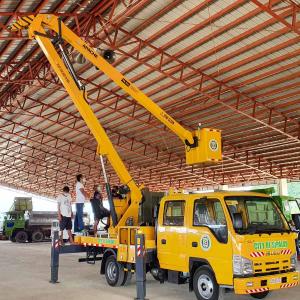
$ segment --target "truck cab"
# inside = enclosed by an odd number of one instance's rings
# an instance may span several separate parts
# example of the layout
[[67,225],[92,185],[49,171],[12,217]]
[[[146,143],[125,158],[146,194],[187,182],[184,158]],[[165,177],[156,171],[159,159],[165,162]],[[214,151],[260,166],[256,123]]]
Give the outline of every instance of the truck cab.
[[216,192],[204,194],[192,194],[174,193],[162,198],[159,210],[157,232],[157,256],[160,268],[166,272],[169,281],[186,277],[190,278],[190,289],[194,289],[198,299],[216,299],[219,286],[234,290],[238,294],[249,294],[255,297],[262,297],[267,295],[270,290],[278,289],[297,285],[299,280],[299,273],[295,271],[296,265],[295,233],[291,231],[289,225],[278,207],[271,197],[263,194],[246,192]]
[[12,242],[16,242],[16,233],[23,230],[25,227],[25,223],[24,212],[23,212],[9,211],[11,212],[7,212],[3,223],[3,229],[6,237],[12,241]]

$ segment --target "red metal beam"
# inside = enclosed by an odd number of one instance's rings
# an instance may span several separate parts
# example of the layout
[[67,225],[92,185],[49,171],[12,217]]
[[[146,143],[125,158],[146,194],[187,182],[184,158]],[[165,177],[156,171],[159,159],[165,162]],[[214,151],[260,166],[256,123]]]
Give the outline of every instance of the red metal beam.
[[[50,111],[44,110],[46,111],[43,111],[44,120],[43,124],[47,125],[46,124],[47,120],[55,115],[61,115],[61,117],[57,117],[59,121],[63,121],[67,123],[73,121],[69,118],[71,118],[71,116],[67,116],[65,117],[59,112],[53,112],[51,115],[51,109],[48,110]],[[245,154],[246,155],[242,157],[243,161],[245,158],[245,161],[251,161],[252,158],[251,158]],[[227,176],[223,174],[227,174],[229,173],[225,170],[225,172],[218,178],[224,177],[225,179],[221,179],[224,181],[225,180],[229,180],[230,182],[230,179],[226,179],[225,177]],[[131,120],[137,116],[137,118],[140,114],[135,112],[131,117]],[[126,118],[130,118],[130,113],[126,115],[125,113],[122,113],[123,117]],[[251,171],[251,174],[248,175],[248,178],[252,178],[250,177],[257,173]],[[214,95],[213,91],[212,89],[212,94],[213,96],[218,98],[218,94]],[[232,175],[232,178],[237,178],[237,176],[234,177],[233,173],[229,174]],[[38,104],[35,104],[37,109],[39,107]],[[264,174],[261,173],[262,178],[264,178]],[[181,185],[184,180],[180,183],[180,182],[177,184]],[[249,106],[251,105],[247,106],[252,108],[253,111],[253,106]],[[137,162],[140,166],[140,163],[137,159]],[[108,106],[107,102],[105,102],[105,105]],[[74,125],[74,126],[77,130],[78,127]],[[114,97],[118,97],[117,93]],[[28,109],[28,111],[30,107],[32,108],[33,106],[31,105]],[[226,161],[226,166],[228,163],[226,159]],[[163,73],[162,75],[165,77],[165,76]],[[148,70],[152,70],[154,69],[150,69]],[[30,110],[29,112],[26,113],[30,113]],[[237,162],[232,161],[235,163]],[[235,166],[233,165],[232,165],[233,167]],[[290,173],[293,174],[293,172]],[[21,80],[20,83],[22,82]],[[43,81],[42,84],[44,83]],[[166,63],[165,61],[164,63]],[[106,92],[108,92],[107,90]],[[241,176],[240,174],[239,176]],[[244,176],[246,176],[245,174]],[[130,40],[129,41],[130,43]],[[201,98],[201,95],[200,96]],[[256,116],[256,113],[255,114]],[[284,122],[284,119],[283,120]],[[172,182],[172,179],[171,180]]]
[[[52,145],[55,144],[55,149],[58,151],[63,151],[65,149],[58,145],[61,143],[68,149],[67,153],[70,153],[70,150],[76,148],[77,152],[80,148],[83,156],[85,147],[72,143],[52,135],[44,134],[42,130],[33,129],[32,127],[28,127],[21,123],[14,121],[13,122],[7,119],[4,126],[0,126],[0,132],[19,136],[28,140],[35,143],[39,143],[44,146]],[[118,133],[112,132],[115,136],[116,134],[122,137],[117,137],[118,142],[114,143],[119,149],[123,149],[132,153],[136,156],[141,157],[144,162],[148,160],[152,161],[156,165],[160,165],[161,169],[164,165],[170,169],[174,169],[174,174],[179,173],[185,173],[191,176],[201,176],[196,173],[191,173],[186,168],[177,168],[177,162],[169,162],[166,164],[163,159],[159,158],[158,155],[160,156],[164,153],[150,145],[147,145],[149,149],[154,148],[156,155],[155,159],[138,152],[134,151],[132,148],[128,147],[128,143],[124,143],[124,138],[130,141],[134,141],[134,143],[139,143],[132,139]],[[19,133],[21,127],[26,131],[26,135]],[[86,135],[86,132],[77,130],[77,134]],[[93,141],[92,137],[89,135],[87,135],[88,139]],[[51,119],[47,119],[46,117],[42,117],[49,122],[51,122]],[[96,147],[95,144],[94,150],[90,149],[89,151],[95,151]],[[209,182],[212,181],[208,178],[204,178]],[[173,159],[176,158],[176,155],[172,155]],[[32,139],[32,135],[36,135],[34,139]],[[111,130],[106,129],[107,132],[111,132]],[[50,138],[50,141],[47,141],[47,138]],[[13,129],[10,128],[13,126]]]
[[[107,10],[110,6],[118,0],[106,0],[104,3],[103,1],[98,5],[95,6],[91,13],[95,13],[100,14]],[[30,61],[31,58],[36,56],[39,53],[43,53],[37,45],[30,49],[29,54],[26,58],[27,61]],[[81,23],[79,23],[79,17],[80,19],[81,15],[76,14],[76,20],[74,21],[75,25],[69,24],[70,27],[78,30],[78,26],[82,26],[86,23],[84,17],[80,20]],[[20,87],[17,87],[9,86],[5,88],[10,90],[10,94],[21,94]],[[75,8],[73,12],[77,10],[82,6],[87,5],[85,4],[90,2],[88,0],[84,0],[79,3]],[[19,50],[14,54],[14,58],[12,58],[12,60],[19,55],[20,51],[22,51],[23,50],[25,46],[21,47],[19,47]],[[59,4],[53,9],[59,9],[64,5],[66,1],[62,1],[64,2],[59,2]],[[14,78],[14,72],[10,72],[8,77]],[[6,102],[2,99],[0,99],[0,107]],[[70,16],[66,15],[64,21],[68,21],[68,18],[70,18]],[[24,67],[23,66],[22,62],[19,62],[19,63],[20,68]],[[24,72],[28,72],[28,68],[22,71]],[[5,90],[1,89],[0,89],[2,93],[3,94]],[[133,7],[129,9],[134,9],[136,5],[132,5],[134,6]],[[43,61],[45,62],[47,61],[44,57]],[[2,67],[1,69],[0,67],[0,72],[3,71]],[[83,16],[88,16],[85,14],[83,14]],[[29,63],[34,65],[32,62]],[[32,41],[28,41],[26,42],[30,42]],[[35,58],[35,62],[37,61]]]
[[[35,107],[35,114],[34,112],[35,119],[39,118],[40,119],[41,118],[45,120],[49,123],[53,122],[54,126],[57,123],[51,119],[47,116],[40,113],[38,111],[42,112],[45,111],[44,106],[46,105],[35,102],[34,101]],[[74,126],[70,127],[69,126],[71,125],[63,124],[60,121],[61,128],[67,128],[70,130],[74,130]],[[156,148],[153,148],[153,146],[149,144],[146,144],[142,143],[145,145],[149,148],[154,150],[155,153]],[[71,117],[76,120],[76,116],[74,114],[68,113],[69,117]],[[57,109],[47,104],[46,106],[50,108],[50,106],[52,111],[57,111]],[[28,108],[28,106],[25,99],[25,101],[23,101],[23,106]],[[227,147],[238,149],[233,146],[232,146],[228,143],[226,143]],[[83,133],[85,132],[81,130],[73,133],[76,135],[79,133]],[[126,135],[114,132],[116,134],[124,138]],[[257,171],[261,171],[262,173],[266,172],[262,169],[256,168],[256,169]],[[261,157],[259,158],[262,163],[266,161]],[[247,157],[249,153],[253,159],[254,155],[252,154],[247,152]],[[130,139],[133,141],[135,141],[135,143],[137,143],[136,139]],[[250,168],[255,168],[254,166],[249,165]],[[56,135],[59,131],[58,128],[57,130],[56,128]],[[245,163],[241,161],[241,165],[245,164]],[[111,130],[107,129],[108,132],[111,132]],[[225,153],[225,157],[227,157],[226,152]],[[270,175],[276,177],[272,174],[268,174]],[[20,114],[23,116],[23,113]],[[22,106],[22,110],[24,109]],[[236,161],[238,162],[237,158]],[[73,122],[70,123],[73,124]],[[36,109],[39,108],[38,110]],[[174,154],[173,157],[174,159]]]
[[[217,83],[222,86],[222,83]],[[251,118],[251,115],[250,116],[248,115],[248,117],[250,117]],[[276,128],[275,130],[278,130],[278,128]],[[225,88],[227,88],[225,84]],[[257,105],[257,103],[254,104]],[[184,68],[182,67],[182,69]],[[240,96],[240,94],[238,94]],[[259,103],[258,105],[260,105]],[[290,136],[288,136],[289,138]],[[203,75],[202,76],[203,76]],[[219,96],[218,97],[219,97]],[[237,110],[238,111],[238,110]],[[275,112],[276,113],[276,112]],[[255,118],[254,119],[255,119]],[[274,128],[273,128],[274,129]],[[279,131],[280,131],[280,130]]]
[[278,6],[274,5],[274,1],[272,0],[266,0],[263,1],[259,0],[251,0],[251,3],[252,2],[259,7],[265,12],[271,15],[271,16],[290,30],[299,35],[300,35],[300,22],[299,18],[300,10],[300,6],[292,1],[281,1],[281,3],[285,6],[280,8],[280,11],[284,10],[289,12],[291,14],[291,18],[289,19],[284,18],[279,14],[278,13]]
[[[43,104],[42,106],[38,103],[34,105],[37,107],[40,106],[42,107],[41,110],[43,112],[45,111],[44,106],[48,107],[46,106],[50,107],[49,105],[45,105]],[[30,106],[29,107],[25,105],[26,101],[23,101],[22,109],[24,109],[24,107],[27,107],[28,110],[30,107],[32,108],[32,106]],[[56,109],[53,107],[51,107],[51,110]],[[60,118],[58,116],[57,122]]]
[[[203,82],[202,77],[204,77],[206,81],[211,79],[214,83],[214,85],[219,87],[219,90],[223,89],[222,93],[229,90],[234,93],[236,97],[240,98],[242,97],[244,102],[247,101],[252,101],[252,105],[258,106],[262,106],[265,111],[269,112],[270,108],[266,107],[261,103],[256,101],[244,93],[239,92],[236,88],[233,88],[222,82],[218,81],[195,69],[177,59],[172,56],[167,54],[159,49],[153,49],[156,51],[155,55],[162,58],[159,60],[163,62],[160,66],[155,66],[145,63],[145,59],[142,58],[144,64],[151,68],[162,73],[166,76],[172,79],[185,85],[186,87],[191,88],[200,93],[204,95],[208,98],[214,100],[228,108],[246,116],[251,119],[264,125],[290,138],[294,138],[298,142],[298,138],[290,135],[285,132],[279,128],[277,128],[260,120],[245,112],[235,108],[235,105],[231,105],[224,101],[220,100],[220,94],[217,94],[217,100],[209,94],[205,92],[201,87],[197,86],[196,88],[194,87],[197,83],[198,86],[200,82]],[[177,63],[171,72],[164,70],[162,66],[165,62],[165,59],[167,63],[173,59]],[[187,84],[185,80],[197,75],[201,76],[200,81],[195,81],[191,84]],[[139,39],[139,44],[143,44],[145,48],[147,46],[151,49],[156,48],[151,45],[148,45],[146,42]],[[273,109],[273,113],[278,116],[282,116],[282,113],[278,113]],[[288,120],[292,123],[298,124],[299,123],[291,118]],[[177,73],[180,72],[180,76],[176,77],[173,74]],[[187,75],[184,75],[186,70],[191,72]],[[139,59],[141,58],[137,55],[132,58]],[[151,57],[155,54],[152,52]],[[118,30],[124,32],[120,28]]]

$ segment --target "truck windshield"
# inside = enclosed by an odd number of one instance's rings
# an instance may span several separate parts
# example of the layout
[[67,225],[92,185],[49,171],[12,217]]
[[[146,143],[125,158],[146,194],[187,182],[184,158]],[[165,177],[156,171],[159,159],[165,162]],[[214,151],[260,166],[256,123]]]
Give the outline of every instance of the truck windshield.
[[243,228],[236,230],[237,233],[244,234],[266,233],[273,232],[283,232],[290,231],[280,211],[276,205],[272,198],[263,197],[247,196],[229,196],[224,198],[229,212],[232,218],[235,213],[241,214],[243,222]]

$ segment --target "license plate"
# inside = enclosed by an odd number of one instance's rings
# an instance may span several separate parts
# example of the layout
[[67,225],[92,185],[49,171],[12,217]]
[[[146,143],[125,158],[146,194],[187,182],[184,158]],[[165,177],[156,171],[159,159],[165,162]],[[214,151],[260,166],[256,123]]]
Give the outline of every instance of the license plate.
[[281,278],[271,278],[270,281],[271,284],[276,284],[281,283]]

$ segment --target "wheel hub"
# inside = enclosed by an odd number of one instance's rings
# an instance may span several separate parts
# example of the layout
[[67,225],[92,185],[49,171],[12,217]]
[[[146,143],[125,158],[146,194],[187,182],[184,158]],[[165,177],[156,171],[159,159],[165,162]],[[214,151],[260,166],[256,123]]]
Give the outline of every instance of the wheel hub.
[[115,281],[117,276],[117,267],[115,263],[114,262],[110,262],[108,265],[107,272],[108,277],[111,281]]
[[37,233],[34,235],[34,239],[38,241],[41,240],[42,240],[42,234],[41,233]]
[[213,283],[209,277],[205,275],[201,275],[198,280],[198,289],[200,294],[202,298],[210,300],[214,292],[213,287]]

